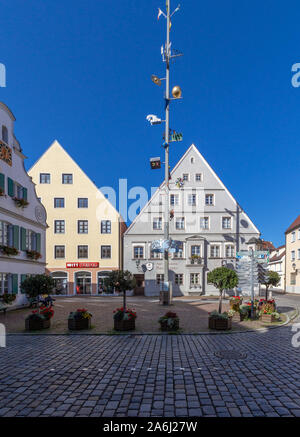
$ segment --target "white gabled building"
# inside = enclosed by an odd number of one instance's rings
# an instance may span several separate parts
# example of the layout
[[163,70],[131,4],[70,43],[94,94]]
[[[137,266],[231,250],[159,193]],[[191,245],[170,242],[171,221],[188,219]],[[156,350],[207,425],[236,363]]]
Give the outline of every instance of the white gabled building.
[[280,277],[280,282],[277,287],[272,287],[275,289],[284,289],[285,285],[285,268],[286,254],[286,250],[285,245],[283,245],[275,249],[270,253],[270,257],[268,266],[268,270],[277,272]]
[[[183,251],[171,256],[169,267],[170,271],[170,279],[173,285],[173,295],[214,294],[218,291],[211,285],[207,285],[207,272],[223,265],[234,267],[236,251],[248,249],[247,242],[252,238],[259,238],[259,231],[194,145],[191,145],[172,171],[169,186],[169,203],[173,218],[170,217],[170,238],[183,242]],[[133,272],[137,280],[136,294],[144,294],[148,296],[158,296],[164,272],[162,255],[151,251],[151,241],[163,238],[165,192],[163,183],[135,219],[124,234],[124,268]],[[183,188],[178,187],[179,183],[179,177],[183,183]]]
[[[17,305],[25,303],[26,299],[21,293],[20,284],[28,275],[45,273],[45,247],[46,215],[45,209],[37,197],[34,184],[24,168],[24,156],[19,143],[14,135],[14,126],[15,118],[11,111],[4,103],[0,102],[0,295],[4,293],[12,293],[18,295],[15,302]],[[34,259],[40,255],[42,257]]]

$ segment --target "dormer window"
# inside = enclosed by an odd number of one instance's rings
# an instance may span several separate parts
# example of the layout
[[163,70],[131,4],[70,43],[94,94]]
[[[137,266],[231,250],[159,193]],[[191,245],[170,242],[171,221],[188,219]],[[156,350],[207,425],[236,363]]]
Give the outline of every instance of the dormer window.
[[7,145],[8,143],[8,131],[7,127],[3,125],[2,128],[2,139]]

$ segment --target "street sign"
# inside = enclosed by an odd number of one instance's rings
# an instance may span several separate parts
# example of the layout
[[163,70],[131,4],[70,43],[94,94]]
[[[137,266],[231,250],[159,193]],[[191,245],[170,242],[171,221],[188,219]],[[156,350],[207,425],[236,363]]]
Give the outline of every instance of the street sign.
[[183,137],[182,133],[176,133],[176,132],[172,134],[171,133],[170,142],[173,142],[182,141]]

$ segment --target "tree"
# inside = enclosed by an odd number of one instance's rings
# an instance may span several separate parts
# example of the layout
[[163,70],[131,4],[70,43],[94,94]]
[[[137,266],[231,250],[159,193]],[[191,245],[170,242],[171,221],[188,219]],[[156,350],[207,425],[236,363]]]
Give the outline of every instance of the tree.
[[136,285],[136,280],[134,276],[130,271],[126,270],[127,271],[119,270],[115,270],[110,272],[108,276],[105,280],[105,285],[108,287],[112,287],[118,291],[123,293],[123,310],[125,313],[126,309],[126,291],[134,289]]
[[37,274],[39,275],[30,276],[25,279],[21,284],[21,289],[28,297],[33,298],[43,294],[49,294],[53,291],[54,285],[54,281],[52,277],[44,274]]
[[208,273],[207,278],[208,283],[214,285],[218,289],[220,293],[219,302],[219,309],[218,311],[221,315],[222,311],[222,305],[223,291],[227,289],[232,289],[237,286],[238,282],[238,278],[237,273],[233,270],[226,267],[218,267]]
[[268,300],[268,291],[270,287],[274,286],[276,287],[280,282],[280,277],[278,273],[274,271],[267,271],[265,275],[265,279],[262,283],[266,288],[266,300]]

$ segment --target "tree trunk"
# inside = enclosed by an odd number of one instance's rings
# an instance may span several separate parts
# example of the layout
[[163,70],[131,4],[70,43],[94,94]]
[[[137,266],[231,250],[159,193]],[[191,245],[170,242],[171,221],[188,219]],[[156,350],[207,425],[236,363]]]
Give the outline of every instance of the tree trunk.
[[266,285],[266,294],[265,299],[268,300],[268,292],[269,286]]
[[125,314],[126,310],[126,292],[124,289],[123,294],[123,311]]
[[223,313],[222,312],[222,304],[223,290],[220,290],[219,305],[219,314]]

